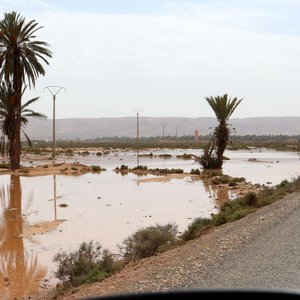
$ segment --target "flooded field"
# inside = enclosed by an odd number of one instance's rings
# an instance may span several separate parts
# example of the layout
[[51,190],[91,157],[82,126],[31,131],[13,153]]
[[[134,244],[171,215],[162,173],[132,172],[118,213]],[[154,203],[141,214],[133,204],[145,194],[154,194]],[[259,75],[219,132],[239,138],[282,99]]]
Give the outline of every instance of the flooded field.
[[[1,299],[12,299],[32,295],[40,289],[50,288],[56,281],[53,273],[56,267],[52,261],[54,255],[63,250],[74,250],[80,242],[92,239],[100,241],[102,245],[115,253],[119,253],[118,245],[129,235],[143,227],[171,222],[177,223],[180,231],[184,231],[190,222],[197,217],[208,217],[218,211],[220,203],[234,197],[231,192],[206,185],[200,180],[190,176],[165,182],[139,182],[140,178],[151,178],[156,176],[150,175],[140,177],[134,174],[122,175],[114,172],[114,168],[123,164],[133,168],[138,163],[153,168],[180,168],[187,172],[200,167],[192,160],[184,160],[175,157],[184,153],[200,155],[200,151],[184,149],[158,151],[154,149],[139,154],[153,153],[153,157],[139,157],[133,152],[113,152],[98,157],[94,152],[84,156],[77,154],[71,157],[58,157],[57,161],[78,162],[88,165],[99,165],[107,170],[98,174],[90,173],[79,176],[51,175],[32,177],[9,175],[0,175],[0,195],[1,199],[0,218],[0,291]],[[300,175],[300,162],[298,153],[268,151],[263,149],[250,151],[226,151],[225,156],[231,159],[224,162],[223,173],[231,176],[245,177],[247,181],[271,186]],[[46,163],[44,161],[23,162],[32,165]],[[171,157],[166,159],[158,156],[167,152]]]

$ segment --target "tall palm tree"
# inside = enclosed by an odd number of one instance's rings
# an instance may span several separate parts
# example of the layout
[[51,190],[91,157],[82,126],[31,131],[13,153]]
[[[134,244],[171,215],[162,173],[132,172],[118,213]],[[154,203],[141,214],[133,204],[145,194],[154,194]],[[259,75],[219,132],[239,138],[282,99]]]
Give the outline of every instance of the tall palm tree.
[[41,75],[45,75],[45,71],[40,61],[48,64],[47,57],[52,57],[51,51],[46,47],[50,46],[45,42],[35,40],[35,32],[41,28],[34,19],[26,23],[25,18],[15,12],[5,13],[3,20],[0,21],[0,80],[4,79],[8,85],[11,85],[12,90],[12,94],[10,98],[10,105],[16,107],[16,115],[14,135],[11,141],[12,145],[11,160],[11,169],[17,169],[20,165],[21,143],[20,135],[21,131],[21,108],[22,90],[27,83],[30,88],[35,86],[36,79]]
[[[2,131],[4,137],[7,136],[9,143],[9,155],[11,156],[13,152],[13,146],[12,141],[15,134],[15,124],[17,116],[17,112],[16,107],[11,105],[10,98],[13,92],[10,86],[7,86],[3,81],[0,85],[0,131]],[[25,127],[27,125],[29,117],[36,118],[46,119],[48,117],[41,113],[35,111],[29,108],[30,105],[35,102],[40,98],[36,97],[29,100],[24,103],[21,107],[21,127]],[[22,128],[22,131],[29,144],[31,145],[31,142],[28,136]],[[26,87],[23,90],[22,95],[24,94]]]
[[[230,130],[228,121],[238,105],[240,104],[243,99],[232,98],[228,98],[227,93],[222,96],[211,97],[205,97],[205,99],[209,104],[213,110],[216,116],[219,123],[215,128],[213,135],[213,140],[212,147],[216,147],[215,154],[211,162],[207,164],[206,168],[218,168],[216,169],[222,168],[223,162],[223,154],[228,144],[231,130]],[[207,153],[213,153],[212,149],[207,149]]]

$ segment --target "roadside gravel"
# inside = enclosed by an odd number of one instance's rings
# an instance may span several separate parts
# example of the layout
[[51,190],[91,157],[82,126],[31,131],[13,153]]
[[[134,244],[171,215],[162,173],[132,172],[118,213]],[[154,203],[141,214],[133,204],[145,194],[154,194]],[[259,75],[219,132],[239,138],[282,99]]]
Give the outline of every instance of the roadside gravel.
[[[80,299],[88,297],[111,294],[153,291],[161,291],[173,289],[200,288],[283,288],[300,289],[300,193],[293,193],[268,206],[264,207],[240,220],[214,228],[195,240],[187,242],[181,246],[153,257],[148,258],[128,266],[119,273],[99,283],[81,286],[58,297],[58,299]],[[41,296],[35,299],[51,299],[52,293]]]

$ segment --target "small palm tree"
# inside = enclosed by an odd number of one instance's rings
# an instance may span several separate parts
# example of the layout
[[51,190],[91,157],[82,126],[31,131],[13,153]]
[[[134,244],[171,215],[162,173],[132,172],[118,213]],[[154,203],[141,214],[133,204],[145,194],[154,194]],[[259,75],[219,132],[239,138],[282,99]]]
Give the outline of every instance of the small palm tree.
[[[11,105],[10,98],[13,92],[10,86],[3,82],[0,86],[0,129],[3,135],[2,141],[4,141],[6,135],[9,142],[9,153],[11,156],[13,149],[12,150],[13,145],[12,140],[15,135],[15,126],[17,111],[16,107]],[[21,107],[21,125],[23,128],[27,125],[29,117],[46,119],[48,117],[41,113],[35,111],[29,108],[30,105],[35,102],[40,98],[36,97],[24,103]],[[31,142],[28,136],[22,128],[22,131],[29,144],[31,145]],[[25,88],[22,93],[22,95],[24,94]]]
[[222,95],[224,96],[210,97],[205,97],[205,99],[209,104],[213,110],[216,116],[219,123],[215,128],[213,135],[213,141],[209,145],[209,149],[206,150],[204,155],[200,161],[204,168],[214,168],[218,169],[222,168],[223,162],[223,154],[226,148],[229,141],[231,131],[229,127],[229,119],[237,107],[243,99],[229,98],[227,94]]
[[10,105],[16,107],[16,119],[13,124],[14,128],[12,132],[14,135],[11,140],[12,146],[10,157],[11,169],[17,169],[20,165],[21,143],[20,137],[21,129],[21,106],[22,92],[27,82],[29,88],[35,86],[36,79],[41,75],[45,75],[45,71],[40,61],[48,64],[47,57],[52,57],[52,53],[48,48],[49,45],[45,42],[35,40],[35,33],[41,28],[34,19],[26,23],[24,18],[19,14],[15,12],[10,13],[5,13],[3,20],[0,21],[0,80],[4,80],[12,89],[12,94],[10,98]]

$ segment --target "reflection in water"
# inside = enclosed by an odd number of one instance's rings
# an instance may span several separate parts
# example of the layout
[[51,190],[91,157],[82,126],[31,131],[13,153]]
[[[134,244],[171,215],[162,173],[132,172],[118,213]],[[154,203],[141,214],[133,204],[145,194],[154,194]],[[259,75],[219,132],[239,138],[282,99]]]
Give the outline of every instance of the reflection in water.
[[57,204],[56,189],[56,176],[54,173],[53,178],[53,184],[54,198],[53,196],[54,202],[54,219],[56,222],[57,218]]
[[210,185],[206,183],[203,183],[205,190],[210,196],[212,198],[216,201],[216,203],[219,207],[226,201],[230,200],[231,197],[229,193],[228,187],[215,185]]
[[[214,199],[218,207],[222,207],[220,206],[225,202],[234,198],[237,196],[234,192],[230,191],[227,186],[213,185],[206,183],[208,182],[203,181],[203,184],[206,192],[209,194],[210,198]],[[222,170],[217,170],[213,172],[216,173],[216,171],[219,176],[223,175],[223,174]],[[205,170],[204,172],[203,170],[203,174],[208,173],[208,176],[211,176],[211,170]]]
[[46,268],[40,266],[36,255],[29,257],[24,248],[24,237],[22,237],[25,220],[22,215],[22,197],[20,177],[16,175],[11,175],[10,180],[10,185],[0,187],[0,199],[2,206],[1,208],[0,227],[0,293],[3,299],[11,299],[30,296],[37,292],[43,278],[46,274]]

